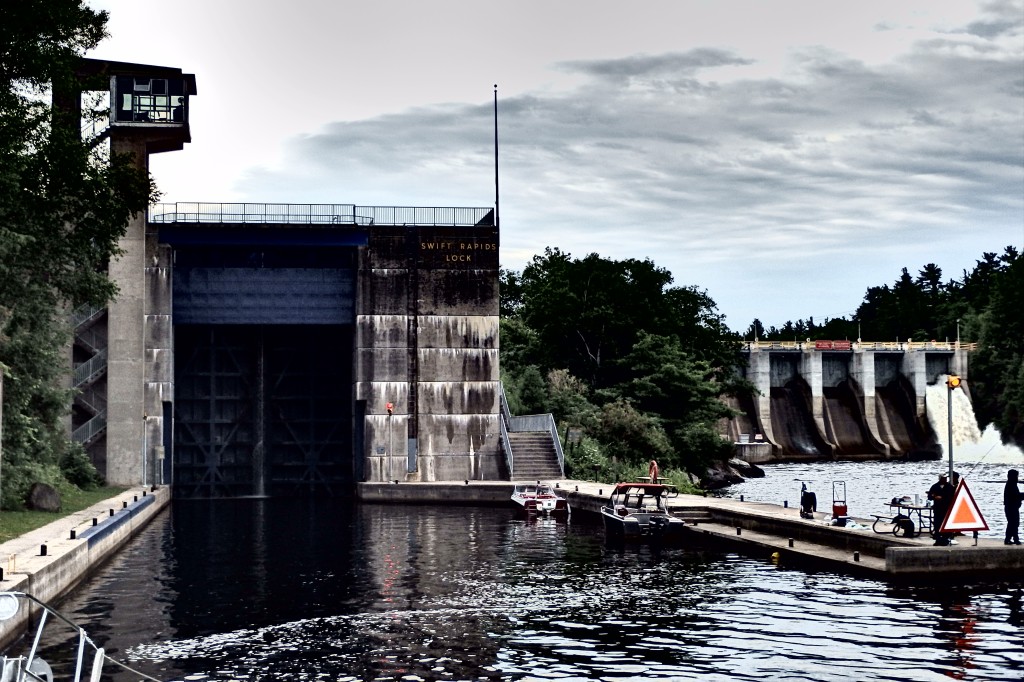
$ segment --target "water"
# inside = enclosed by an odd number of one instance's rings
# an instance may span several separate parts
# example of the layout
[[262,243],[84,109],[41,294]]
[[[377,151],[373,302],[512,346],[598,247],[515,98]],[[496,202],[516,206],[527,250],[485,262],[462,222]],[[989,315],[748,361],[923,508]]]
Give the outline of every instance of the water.
[[[816,493],[818,512],[831,513],[833,499],[841,500],[845,497],[849,514],[857,518],[871,520],[871,514],[892,515],[892,510],[885,505],[895,497],[917,496],[922,504],[927,500],[926,493],[941,473],[948,472],[948,461],[911,462],[887,461],[883,462],[824,462],[763,465],[765,478],[752,478],[719,492],[720,496],[782,505],[788,501],[789,507],[799,507],[801,486],[805,481],[809,490]],[[1009,464],[954,460],[955,471],[960,472],[990,530],[978,532],[980,537],[1004,537],[1005,525],[1002,496]]]
[[[963,478],[990,529],[979,532],[980,536],[1003,537],[1005,528],[1002,495],[1007,470],[1011,468],[1024,469],[1024,454],[1018,447],[1001,443],[997,430],[990,426],[983,431],[979,429],[969,398],[963,390],[948,391],[944,376],[926,389],[926,409],[928,418],[942,448],[943,460],[916,462],[887,461],[873,462],[818,462],[766,465],[766,478],[751,479],[722,491],[720,495],[748,500],[799,507],[802,483],[817,496],[818,510],[830,514],[833,501],[846,501],[849,515],[870,520],[872,514],[891,515],[892,510],[885,504],[895,498],[906,496],[925,504],[927,491],[940,475],[949,471],[949,436],[952,432],[954,469]],[[949,395],[953,398],[953,410],[949,409]]]
[[[963,583],[938,587],[901,586],[825,572],[803,572],[708,546],[657,552],[606,545],[598,518],[577,511],[568,523],[544,519],[530,523],[508,508],[350,505],[335,501],[179,501],[61,606],[114,656],[161,680],[617,680],[1019,680],[1024,674],[1024,589],[1019,582]],[[138,678],[124,674],[106,680],[121,682]],[[43,654],[54,661],[52,640]]]

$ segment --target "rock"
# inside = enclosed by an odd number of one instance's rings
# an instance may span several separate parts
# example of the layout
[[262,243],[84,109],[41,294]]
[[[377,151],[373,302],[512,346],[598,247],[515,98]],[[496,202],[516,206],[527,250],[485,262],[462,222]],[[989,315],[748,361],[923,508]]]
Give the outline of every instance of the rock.
[[734,469],[740,475],[746,478],[760,478],[765,476],[764,470],[754,464],[738,458],[733,458],[728,461],[729,466]]
[[702,486],[706,489],[713,490],[724,488],[737,483],[742,483],[745,479],[733,469],[727,465],[723,464],[716,467],[709,468],[702,482]]
[[60,495],[57,490],[48,484],[37,482],[32,485],[28,493],[26,501],[26,506],[29,510],[49,512],[59,512],[61,509],[61,500]]

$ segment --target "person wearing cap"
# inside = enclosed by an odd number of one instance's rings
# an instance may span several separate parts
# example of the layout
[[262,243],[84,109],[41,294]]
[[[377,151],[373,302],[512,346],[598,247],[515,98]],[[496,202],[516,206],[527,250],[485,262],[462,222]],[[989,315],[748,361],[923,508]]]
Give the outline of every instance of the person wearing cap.
[[933,511],[933,519],[932,523],[935,546],[945,546],[950,544],[950,537],[946,534],[941,534],[939,530],[952,502],[954,491],[952,485],[948,482],[946,473],[940,473],[937,482],[931,486],[927,494],[928,499],[932,501]]
[[1022,499],[1022,495],[1018,487],[1018,470],[1010,469],[1007,475],[1007,481],[1004,488],[1004,507],[1007,523],[1004,544],[1009,545],[1021,545],[1019,534],[1020,510]]

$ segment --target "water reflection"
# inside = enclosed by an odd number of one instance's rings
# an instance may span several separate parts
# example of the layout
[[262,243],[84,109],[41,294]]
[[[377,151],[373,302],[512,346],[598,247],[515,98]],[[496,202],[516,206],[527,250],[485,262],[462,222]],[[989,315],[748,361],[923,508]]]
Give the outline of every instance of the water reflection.
[[974,585],[949,589],[890,585],[827,573],[794,571],[708,547],[665,550],[606,545],[598,519],[576,512],[569,523],[548,519],[524,520],[509,508],[352,505],[329,501],[254,501],[182,502],[152,525],[123,553],[62,607],[94,634],[97,643],[158,679],[255,680],[765,680],[850,680],[1019,679],[1024,662],[1020,585]]

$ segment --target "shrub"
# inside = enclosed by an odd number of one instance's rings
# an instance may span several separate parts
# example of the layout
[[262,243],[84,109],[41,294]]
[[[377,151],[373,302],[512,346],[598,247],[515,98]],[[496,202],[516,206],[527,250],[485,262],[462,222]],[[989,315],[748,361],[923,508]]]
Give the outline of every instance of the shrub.
[[76,444],[67,451],[60,461],[60,468],[63,475],[69,482],[83,490],[92,490],[102,486],[104,481],[82,448]]

